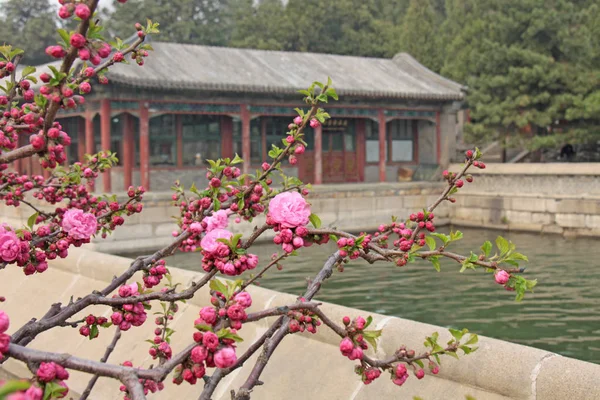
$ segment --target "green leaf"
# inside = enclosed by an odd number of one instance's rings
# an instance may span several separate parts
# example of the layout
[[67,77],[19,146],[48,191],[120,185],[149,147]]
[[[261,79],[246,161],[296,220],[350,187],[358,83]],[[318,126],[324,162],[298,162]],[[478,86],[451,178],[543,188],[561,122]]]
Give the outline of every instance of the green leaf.
[[205,332],[210,331],[212,331],[212,327],[210,325],[204,324],[196,324],[195,327],[197,330]]
[[492,249],[492,244],[490,241],[486,241],[481,247],[481,249],[487,258],[490,254]]
[[25,77],[31,74],[36,72],[36,68],[32,66],[26,66],[22,71],[22,77]]
[[469,340],[464,344],[467,345],[474,344],[478,343],[478,338],[477,334],[471,334]]
[[505,254],[509,251],[510,247],[508,241],[501,236],[498,236],[496,240],[496,244],[501,253],[501,254]]
[[443,243],[445,247],[451,240],[450,236],[444,234],[438,233],[431,233],[431,237],[432,236],[439,238]]
[[430,236],[426,236],[425,239],[426,243],[431,251],[435,250],[436,246],[436,243],[434,238]]
[[460,341],[464,335],[464,334],[468,332],[469,331],[465,329],[461,330],[458,330],[450,328],[449,331],[454,338],[458,341]]
[[438,256],[433,256],[428,258],[433,265],[437,272],[439,272],[441,271],[441,267]]
[[459,358],[458,354],[455,353],[457,352],[448,351],[450,352],[447,352],[443,353],[451,356],[458,360]]
[[363,330],[367,328],[371,324],[373,320],[372,316],[368,316],[366,320],[365,326],[364,326]]
[[520,253],[511,253],[507,260],[523,260],[529,262],[528,257]]
[[31,386],[31,382],[27,381],[19,381],[15,380],[13,381],[9,381],[4,383],[0,388],[0,399],[4,399],[5,396],[19,391],[25,391]]
[[44,396],[44,400],[49,400],[49,399],[61,397],[61,395],[68,389],[64,387],[55,382],[57,381],[53,381],[51,382],[46,383],[45,387]]
[[472,349],[470,347],[463,345],[458,347],[462,350],[463,350],[466,355],[470,354],[472,351]]
[[377,343],[375,338],[371,337],[364,336],[364,340],[365,340],[371,345],[375,352],[377,351]]
[[415,360],[414,363],[418,365],[422,368],[424,368],[424,365],[422,361],[420,360]]
[[89,336],[89,340],[91,340],[99,336],[99,330],[96,324],[93,325],[91,327]]
[[39,215],[38,211],[28,218],[27,222],[27,226],[28,226],[30,230],[34,228],[33,227],[37,218]]
[[463,238],[463,233],[459,231],[455,231],[457,232],[451,232],[450,235],[450,239],[451,241],[455,241],[459,240]]
[[213,290],[219,292],[223,294],[226,294],[228,289],[226,285],[221,282],[217,279],[214,279],[210,281],[210,283],[209,287]]
[[321,223],[322,223],[319,217],[315,214],[311,214],[309,217],[309,219],[312,225],[317,229],[321,227]]
[[231,162],[231,166],[232,165],[238,164],[243,162],[243,159],[236,153],[234,158]]

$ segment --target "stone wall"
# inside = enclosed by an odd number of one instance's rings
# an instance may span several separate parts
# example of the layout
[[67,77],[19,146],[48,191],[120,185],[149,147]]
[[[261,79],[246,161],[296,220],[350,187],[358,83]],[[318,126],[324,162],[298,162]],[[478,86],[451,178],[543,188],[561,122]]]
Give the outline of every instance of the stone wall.
[[[569,236],[600,236],[600,166],[596,164],[556,164],[488,164],[485,170],[473,170],[474,184],[467,184],[456,196],[457,202],[450,210],[452,224],[514,230],[563,234]],[[451,171],[458,171],[462,166],[453,164]]]
[[[429,375],[419,381],[412,375],[401,389],[392,384],[386,374],[368,386],[363,385],[354,373],[354,363],[339,354],[340,338],[324,327],[316,334],[295,334],[286,338],[274,354],[261,379],[265,384],[256,388],[252,397],[258,399],[327,400],[410,399],[416,396],[426,399],[462,400],[467,394],[478,400],[588,400],[600,398],[600,387],[597,383],[600,366],[564,357],[545,351],[480,336],[479,350],[458,360],[445,357],[438,376]],[[78,297],[102,288],[129,265],[132,260],[73,248],[68,259],[51,261],[49,270],[42,275],[24,276],[20,268],[10,266],[1,272],[0,293],[8,299],[1,307],[12,317],[10,333],[33,317],[42,317],[54,301],[67,302],[71,296]],[[445,328],[324,303],[322,308],[333,320],[340,321],[343,316],[373,315],[373,326],[384,331],[376,356],[380,358],[390,357],[402,343],[421,352],[424,337],[438,331],[442,343],[450,338]],[[102,330],[99,337],[91,342],[72,328],[58,328],[40,335],[30,347],[75,355],[96,360],[100,359],[112,337],[112,329]],[[124,333],[109,361],[117,364],[129,359],[137,366],[148,366],[153,363],[148,354],[148,344],[143,341],[152,337],[150,318],[147,324]],[[170,326],[175,330],[173,351],[179,351],[191,342],[193,324],[201,307],[210,303],[208,290],[200,290],[195,298],[183,305]],[[249,287],[253,299],[252,312],[293,303],[297,297],[257,287]],[[230,399],[229,391],[240,387],[254,364],[255,356],[241,369],[229,375],[215,394],[214,400]],[[155,398],[197,399],[202,385],[191,386],[187,384],[175,387],[167,377],[165,392]],[[123,399],[117,382],[100,377],[90,399]],[[245,325],[240,333],[247,340],[240,343],[238,352],[242,352],[266,330],[271,320]],[[74,393],[82,393],[90,376],[72,370],[68,383]],[[21,361],[9,360],[2,366],[6,373],[24,377],[31,376],[27,368]],[[171,268],[173,281],[187,285],[202,274]],[[110,308],[93,307],[72,319],[77,320],[91,312],[109,317]]]

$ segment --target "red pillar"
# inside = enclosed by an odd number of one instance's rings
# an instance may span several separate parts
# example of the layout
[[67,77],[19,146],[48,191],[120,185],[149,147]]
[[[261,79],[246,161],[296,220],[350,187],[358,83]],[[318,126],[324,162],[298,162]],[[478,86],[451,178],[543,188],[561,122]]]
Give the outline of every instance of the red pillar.
[[250,124],[250,114],[248,109],[248,105],[244,104],[241,107],[242,136],[242,158],[244,159],[243,168],[243,173],[246,174],[250,173],[251,161],[251,157]]
[[320,126],[314,128],[315,152],[314,159],[314,184],[322,184],[322,126],[318,125]]
[[[96,153],[95,145],[94,124],[93,120],[94,116],[91,112],[86,112],[85,117],[85,152],[91,155]],[[92,192],[96,188],[92,181],[89,186],[89,188]]]
[[177,154],[177,167],[182,169],[183,165],[183,132],[182,117],[179,113],[175,116],[176,134],[176,138],[177,144],[176,142]]
[[356,149],[356,157],[357,161],[356,163],[358,171],[358,178],[359,182],[364,182],[364,178],[366,159],[366,119],[356,119],[356,140],[357,144]]
[[123,143],[123,163],[124,185],[124,190],[126,190],[132,185],[132,181],[134,150],[134,122],[133,117],[129,114],[125,113],[123,116],[123,133],[122,137]]
[[228,116],[222,116],[220,123],[220,129],[222,142],[221,143],[221,156],[224,158],[234,158],[233,149],[233,119]]
[[78,161],[83,162],[85,161],[86,145],[85,133],[86,131],[86,119],[80,117],[78,123],[78,148],[77,146],[78,154]]
[[148,192],[150,189],[150,170],[149,155],[150,151],[149,132],[149,114],[148,109],[143,102],[140,102],[139,117],[140,155],[140,178],[141,184]]
[[441,122],[440,113],[438,110],[436,113],[436,157],[438,165],[441,163]]
[[[109,151],[111,148],[111,116],[110,99],[101,99],[101,145],[102,151]],[[103,173],[103,191],[106,193],[111,192],[111,181],[110,170]]]
[[386,180],[386,131],[386,122],[385,115],[383,110],[379,110],[378,116],[379,126],[379,182],[385,182]]

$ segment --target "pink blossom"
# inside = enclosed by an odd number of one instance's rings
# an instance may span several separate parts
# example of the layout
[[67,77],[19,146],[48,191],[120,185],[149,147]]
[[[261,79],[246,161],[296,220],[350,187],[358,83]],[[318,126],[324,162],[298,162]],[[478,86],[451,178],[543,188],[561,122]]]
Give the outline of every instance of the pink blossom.
[[8,316],[4,311],[0,311],[0,334],[1,334],[7,331],[9,327],[10,323],[9,317]]
[[258,256],[257,256],[253,254],[248,254],[247,261],[248,269],[253,269],[257,266],[259,261]]
[[249,308],[252,304],[252,300],[251,295],[247,292],[240,292],[234,296],[234,300],[241,306],[245,308]]
[[395,385],[402,386],[408,378],[408,374],[404,375],[402,377],[393,379],[392,381]]
[[236,353],[234,348],[230,346],[226,346],[219,350],[214,354],[214,361],[215,365],[219,368],[228,368],[232,366],[236,363],[237,359]]
[[95,216],[89,213],[85,213],[81,210],[77,209],[69,209],[64,213],[62,224],[64,231],[68,233],[70,237],[78,240],[89,239],[96,232],[97,226],[97,221]]
[[28,400],[42,400],[43,396],[43,392],[41,388],[37,386],[33,385],[26,391],[25,392],[25,398]]
[[201,246],[204,251],[212,255],[217,249],[218,245],[222,243],[217,241],[219,239],[229,239],[234,235],[230,231],[223,229],[214,229],[206,234],[200,243]]
[[17,236],[13,231],[5,231],[0,234],[0,259],[6,262],[10,262],[14,261],[21,252],[20,245],[21,240]]
[[366,324],[366,320],[362,317],[358,316],[355,321],[355,325],[358,330],[363,330]]
[[354,344],[350,338],[346,337],[341,341],[340,345],[340,349],[341,353],[345,356],[347,356],[351,353],[354,348]]
[[309,205],[299,192],[283,192],[274,197],[269,204],[269,216],[272,221],[286,228],[295,228],[295,227],[307,225],[309,221],[309,217],[311,213]]
[[499,270],[495,275],[495,281],[499,284],[503,285],[507,283],[509,281],[510,275],[509,273],[504,270]]
[[398,364],[396,367],[395,374],[397,378],[402,377],[402,376],[407,374],[407,369],[405,365],[403,364]]
[[[191,224],[190,225],[190,231],[196,234],[202,233],[204,229],[203,228],[200,222],[195,222]],[[177,233],[174,235],[172,236],[177,236]]]
[[303,247],[304,243],[303,239],[297,236],[293,238],[293,246],[297,248]]
[[210,350],[214,350],[218,347],[219,343],[219,339],[218,339],[217,335],[212,332],[208,332],[204,333],[202,341],[205,346]]
[[220,210],[215,212],[214,212],[212,216],[205,219],[207,226],[206,230],[209,232],[216,229],[225,229],[228,225],[228,218],[229,212],[226,210]]
[[294,119],[294,123],[299,126],[302,124],[303,120],[304,119],[300,116],[296,116]]
[[235,276],[237,273],[235,266],[232,263],[228,262],[223,266],[222,271],[225,275],[231,276]]
[[8,351],[10,340],[10,336],[6,334],[2,333],[0,335],[0,354],[5,353]]
[[227,309],[227,315],[231,321],[242,321],[246,319],[247,317],[243,307],[239,304],[234,304]]
[[53,381],[56,377],[56,370],[53,362],[42,362],[39,367],[36,373],[37,376],[40,381],[45,382],[49,382]]
[[204,361],[208,356],[208,350],[203,346],[198,346],[194,347],[191,353],[190,357],[193,362],[198,364]]
[[352,360],[362,360],[363,356],[363,351],[361,347],[355,347],[352,351],[348,356],[349,359]]
[[87,20],[90,16],[91,15],[91,11],[87,5],[85,4],[78,4],[75,9],[75,13],[77,16],[83,20]]
[[217,313],[214,307],[204,307],[200,310],[199,314],[202,319],[207,323],[212,325],[216,322],[217,318]]

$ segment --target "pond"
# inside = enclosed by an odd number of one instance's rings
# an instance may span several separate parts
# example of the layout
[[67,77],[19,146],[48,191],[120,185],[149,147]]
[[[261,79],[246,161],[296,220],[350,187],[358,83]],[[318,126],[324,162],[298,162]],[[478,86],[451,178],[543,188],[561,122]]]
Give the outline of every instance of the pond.
[[[492,275],[479,270],[459,273],[460,265],[450,260],[442,261],[442,270],[438,274],[429,262],[420,261],[401,268],[385,263],[370,265],[361,261],[347,264],[343,273],[335,272],[333,277],[327,281],[318,296],[319,300],[446,327],[466,328],[481,335],[540,348],[567,356],[600,364],[600,247],[597,239],[589,238],[565,239],[560,236],[472,229],[460,229],[464,234],[463,240],[451,244],[450,250],[464,254],[472,250],[476,253],[485,239],[493,242],[500,233],[517,245],[517,250],[530,257],[526,273],[529,279],[539,279],[534,293],[528,293],[522,303],[514,302],[514,293],[505,291],[493,281]],[[289,258],[281,272],[273,268],[261,281],[262,287],[298,295],[306,289],[306,278],[316,274],[329,254],[336,250],[334,245],[315,246],[304,250],[304,256]],[[170,265],[193,270],[201,270],[199,253],[176,255],[169,260]],[[260,244],[253,251],[264,261],[278,249],[272,244]]]

